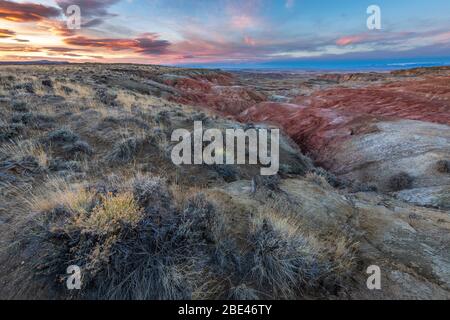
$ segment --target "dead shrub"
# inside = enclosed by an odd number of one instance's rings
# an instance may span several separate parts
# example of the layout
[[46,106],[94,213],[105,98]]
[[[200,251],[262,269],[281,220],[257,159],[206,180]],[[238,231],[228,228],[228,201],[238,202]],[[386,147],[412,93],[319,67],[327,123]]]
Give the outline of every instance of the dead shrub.
[[436,170],[441,173],[450,173],[450,161],[448,160],[440,160],[436,162]]
[[412,185],[414,180],[408,173],[404,172],[400,172],[390,177],[388,182],[388,186],[391,191],[400,191],[406,189],[411,188]]

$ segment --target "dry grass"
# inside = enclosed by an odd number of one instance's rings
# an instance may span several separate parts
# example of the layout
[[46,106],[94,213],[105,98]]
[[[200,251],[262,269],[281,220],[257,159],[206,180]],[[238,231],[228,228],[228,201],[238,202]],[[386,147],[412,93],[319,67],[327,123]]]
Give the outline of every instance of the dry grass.
[[170,186],[170,190],[173,196],[174,202],[176,206],[178,209],[182,209],[188,202],[188,200],[196,194],[202,192],[202,189],[198,187],[192,187],[186,188],[183,186],[176,184]]
[[260,229],[263,224],[267,225],[287,242],[298,242],[300,237],[304,250],[300,255],[312,256],[320,266],[322,265],[322,274],[316,276],[320,278],[327,279],[327,283],[339,288],[345,289],[345,284],[351,275],[357,267],[357,260],[359,244],[350,230],[336,226],[334,229],[326,228],[318,232],[312,232],[302,214],[298,212],[295,205],[290,204],[285,201],[279,199],[268,202],[259,208],[258,213],[252,220],[250,229],[254,231]]
[[56,207],[61,206],[76,214],[86,214],[92,204],[94,194],[86,190],[82,184],[69,184],[64,180],[60,178],[53,178],[46,183],[43,187],[38,190],[29,201],[31,211],[36,212],[49,212]]
[[45,167],[48,165],[49,157],[43,146],[37,143],[33,142],[29,140],[19,140],[21,141],[16,141],[0,146],[0,158],[7,158],[15,160],[19,160],[26,157],[31,156],[36,158],[40,166]]
[[111,192],[104,196],[102,196],[101,203],[93,209],[89,216],[83,215],[78,222],[81,225],[86,229],[92,232],[108,233],[113,232],[119,228],[122,223],[129,224],[133,227],[142,219],[142,209],[137,204],[133,197],[133,193],[128,192],[112,196]]
[[318,174],[314,172],[308,172],[305,176],[305,180],[309,181],[318,185],[321,186],[321,187],[329,190],[333,188],[324,176]]
[[139,105],[140,99],[137,98],[136,94],[130,93],[124,90],[119,90],[117,93],[117,97],[116,99],[120,104],[126,111],[131,112],[133,106]]
[[54,93],[67,99],[77,98],[82,97],[92,97],[94,96],[94,92],[90,86],[77,83],[57,82],[55,83],[54,84]]

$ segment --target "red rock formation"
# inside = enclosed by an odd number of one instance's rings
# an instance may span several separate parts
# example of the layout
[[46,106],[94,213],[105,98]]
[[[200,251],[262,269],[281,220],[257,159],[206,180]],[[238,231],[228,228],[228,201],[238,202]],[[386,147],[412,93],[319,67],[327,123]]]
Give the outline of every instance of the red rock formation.
[[[205,80],[200,77],[176,80],[172,84],[181,94],[174,98],[179,102],[202,106],[236,118],[243,122],[266,122],[274,124],[282,129],[307,153],[320,165],[342,177],[374,186],[381,191],[390,191],[389,180],[397,174],[406,172],[414,182],[408,188],[397,195],[407,201],[439,207],[450,207],[450,200],[447,195],[450,187],[450,176],[435,171],[436,160],[450,158],[450,77],[447,69],[427,72],[419,70],[413,72],[394,74],[356,74],[318,75],[289,81],[289,88],[283,78],[263,79],[256,77],[254,83],[246,79],[248,86],[235,86],[240,80],[227,77],[212,81],[214,75]],[[268,102],[265,93],[276,95],[280,89],[282,93],[297,92],[304,94],[291,98],[290,103]],[[307,90],[303,90],[308,83],[314,84]]]
[[[270,122],[281,127],[306,151],[310,152],[325,165],[329,160],[329,150],[324,154],[324,149],[332,149],[337,142],[349,139],[353,136],[377,131],[375,124],[380,121],[404,119],[417,120],[450,125],[450,78],[439,69],[437,75],[423,74],[422,69],[414,72],[420,72],[420,79],[399,77],[399,81],[390,81],[393,77],[389,78],[387,74],[332,74],[318,75],[317,78],[332,80],[339,82],[360,82],[366,86],[357,88],[337,87],[315,91],[310,96],[299,96],[293,99],[291,104],[268,102],[265,95],[251,88],[233,85],[239,79],[228,73],[220,72],[201,74],[194,73],[184,77],[167,80],[166,83],[177,89],[182,94],[171,98],[177,102],[210,108],[223,114],[233,116],[242,121],[249,122]],[[385,78],[385,83],[368,86],[368,82]]]
[[238,120],[245,122],[266,122],[274,124],[285,130],[286,133],[297,142],[304,151],[314,155],[315,159],[327,168],[331,165],[329,156],[335,146],[357,134],[372,132],[378,130],[373,125],[374,122],[381,119],[366,114],[346,113],[339,110],[335,110],[328,108],[313,108],[299,105],[291,104],[269,103],[265,102],[249,108],[238,116]]
[[242,86],[231,85],[232,78],[220,74],[216,77],[209,77],[204,79],[200,76],[193,78],[184,78],[167,81],[165,82],[177,89],[182,94],[178,96],[172,96],[170,100],[182,103],[206,107],[227,115],[232,114],[237,114],[257,103],[264,101],[266,96],[253,90]]
[[314,92],[311,97],[298,97],[292,102],[300,104],[308,105],[313,108],[320,108],[338,110],[348,115],[352,113],[357,114],[363,114],[388,117],[392,119],[404,119],[419,120],[439,123],[444,124],[450,124],[450,79],[447,77],[428,77],[427,79],[416,81],[401,81],[389,84],[378,86],[362,88],[336,88]]

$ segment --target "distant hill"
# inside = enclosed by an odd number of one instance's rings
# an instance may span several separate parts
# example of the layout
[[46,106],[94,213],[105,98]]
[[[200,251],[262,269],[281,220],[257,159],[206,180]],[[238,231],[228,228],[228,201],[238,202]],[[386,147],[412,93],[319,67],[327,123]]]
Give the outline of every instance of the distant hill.
[[69,62],[65,61],[58,61],[40,60],[36,60],[34,61],[0,61],[0,65],[53,65],[70,64]]

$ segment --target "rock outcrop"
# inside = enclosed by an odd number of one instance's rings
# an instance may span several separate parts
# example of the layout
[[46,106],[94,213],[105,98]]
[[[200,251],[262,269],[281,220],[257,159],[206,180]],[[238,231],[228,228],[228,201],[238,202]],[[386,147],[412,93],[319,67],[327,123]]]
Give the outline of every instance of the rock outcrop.
[[[345,179],[386,193],[390,192],[399,198],[416,204],[449,209],[450,174],[436,170],[436,163],[450,160],[450,68],[432,68],[388,73],[327,74],[321,75],[300,75],[296,78],[291,75],[285,78],[281,77],[258,75],[250,86],[249,74],[231,76],[227,75],[227,80],[218,85],[208,79],[190,78],[172,84],[182,93],[177,102],[196,104],[234,117],[243,122],[268,122],[280,127],[306,152],[320,165]],[[395,183],[397,175],[407,175],[409,183]]]

